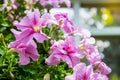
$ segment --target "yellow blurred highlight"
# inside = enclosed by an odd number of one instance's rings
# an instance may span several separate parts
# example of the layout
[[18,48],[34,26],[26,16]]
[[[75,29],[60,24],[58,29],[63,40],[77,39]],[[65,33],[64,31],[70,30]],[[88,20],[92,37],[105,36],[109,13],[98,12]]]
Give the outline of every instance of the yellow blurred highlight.
[[102,23],[106,25],[110,25],[113,24],[114,20],[112,15],[109,9],[103,8],[101,9],[102,15]]
[[84,49],[84,45],[82,44],[80,45],[79,46],[80,50],[83,50]]
[[112,73],[110,80],[120,80],[117,74],[115,72],[113,75]]

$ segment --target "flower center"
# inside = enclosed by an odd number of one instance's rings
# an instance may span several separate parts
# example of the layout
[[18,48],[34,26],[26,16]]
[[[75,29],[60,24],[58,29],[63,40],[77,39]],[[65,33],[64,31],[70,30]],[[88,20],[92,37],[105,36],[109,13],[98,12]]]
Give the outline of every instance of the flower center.
[[82,44],[80,45],[79,46],[80,50],[83,50],[84,49],[84,45]]
[[68,47],[64,47],[63,50],[64,50],[68,53],[66,54],[73,53],[75,52],[73,48],[70,46],[66,46]]
[[34,29],[35,32],[39,32],[40,31],[40,27],[39,26],[35,26]]
[[59,21],[59,25],[61,25],[65,23],[63,22],[65,21],[61,20]]

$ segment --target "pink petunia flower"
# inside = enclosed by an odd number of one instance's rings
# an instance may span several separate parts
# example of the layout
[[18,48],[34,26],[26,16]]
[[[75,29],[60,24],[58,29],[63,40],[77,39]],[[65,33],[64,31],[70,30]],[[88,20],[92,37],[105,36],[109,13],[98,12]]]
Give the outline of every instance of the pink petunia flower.
[[19,5],[16,1],[15,3],[15,0],[11,0],[11,7],[12,5],[13,9],[17,9]]
[[99,73],[94,73],[93,78],[93,80],[109,80],[107,76]]
[[[74,31],[71,33],[75,35],[79,35],[82,39],[89,38],[91,37],[91,33],[89,32],[90,31],[84,28],[79,27],[75,27]],[[94,39],[92,42],[95,41]]]
[[[10,0],[10,4],[8,3],[9,1],[8,0],[4,0],[4,2],[2,6],[2,8],[0,8],[0,12],[1,11],[5,8],[7,8],[7,10],[16,9],[17,9],[19,5],[16,1],[15,3],[15,0]],[[9,5],[8,6],[8,4],[9,4]]]
[[81,53],[84,54],[87,59],[91,64],[95,64],[96,62],[100,62],[101,61],[101,57],[96,47],[92,45],[95,43],[95,39],[91,37],[87,37],[89,38],[83,38],[83,41],[82,39],[81,43],[79,47],[80,47],[80,52],[81,50],[80,55]]
[[[33,61],[36,61],[39,57],[39,55],[37,49],[36,50],[37,47],[34,41],[30,39],[30,37],[28,35],[30,34],[25,31],[26,32],[20,32],[13,29],[10,30],[13,32],[13,33],[16,39],[16,41],[15,42],[11,42],[8,46],[10,48],[14,48],[16,51],[17,52],[20,54],[20,59],[19,64],[21,65],[25,65],[29,64],[30,60],[31,57]],[[27,36],[29,37],[26,39],[24,39],[24,37],[28,37]],[[31,40],[26,40],[29,39]],[[23,35],[24,34],[26,35]],[[22,35],[24,36],[21,36]]]
[[32,40],[34,38],[40,43],[41,43],[45,40],[49,39],[49,37],[45,34],[42,32],[42,28],[46,27],[49,22],[50,25],[50,20],[48,18],[44,18],[44,17],[49,16],[51,15],[48,14],[44,14],[43,16],[42,15],[40,19],[40,14],[38,9],[35,9],[34,12],[27,12],[27,16],[23,18],[20,22],[16,21],[15,20],[14,24],[18,29],[22,31],[21,36],[26,35],[26,36],[19,38],[23,40],[25,40],[23,39],[29,40],[30,36]]
[[76,65],[73,69],[73,74],[65,77],[65,80],[94,80],[92,76],[93,76],[94,72],[93,71],[92,65],[86,66],[86,64],[84,63],[80,63]]
[[73,67],[80,62],[80,55],[77,53],[78,49],[76,46],[76,44],[74,38],[72,36],[68,36],[64,39],[66,40],[60,40],[56,42],[57,41],[53,41],[52,44],[50,52],[49,50],[50,57],[46,59],[46,63],[49,65],[57,65],[61,60],[67,63],[69,67]]
[[84,63],[80,63],[76,65],[73,69],[73,74],[71,75],[66,76],[65,79],[66,80],[108,80],[108,77],[106,75],[96,72],[94,72],[92,65],[85,66],[87,65]]
[[97,63],[93,65],[97,66],[98,69],[96,69],[96,72],[98,72],[104,75],[110,74],[111,73],[111,69],[103,62],[97,62]]
[[106,74],[104,75],[109,74],[111,73],[111,69],[103,62],[101,62],[99,66],[100,66],[101,72],[101,74]]
[[54,7],[60,7],[59,4],[59,0],[40,0],[40,3],[42,6],[51,5]]
[[54,7],[60,7],[60,4],[65,3],[67,6],[68,7],[72,6],[71,5],[71,1],[69,0],[40,0],[40,4],[43,6],[50,5]]
[[19,43],[15,45],[9,45],[9,48],[13,48],[17,51],[15,52],[18,52],[20,56],[19,64],[22,65],[26,65],[30,63],[30,58],[34,61],[35,61],[39,58],[39,54],[36,48],[37,48],[37,47],[33,40],[28,41],[25,45],[24,43]]
[[60,14],[55,14],[54,16],[59,24],[60,28],[64,30],[66,33],[70,33],[74,31],[74,26],[71,20],[70,21],[67,15],[67,14],[62,13]]

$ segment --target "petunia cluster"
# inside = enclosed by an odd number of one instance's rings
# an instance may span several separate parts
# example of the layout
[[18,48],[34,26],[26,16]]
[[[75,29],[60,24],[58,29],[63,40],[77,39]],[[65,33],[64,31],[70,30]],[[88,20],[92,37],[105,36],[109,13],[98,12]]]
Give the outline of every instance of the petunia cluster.
[[[73,72],[73,74],[65,77],[65,80],[108,80],[107,74],[111,73],[111,69],[102,61],[102,58],[96,46],[94,46],[95,42],[95,39],[93,38],[88,30],[78,27],[75,26],[72,21],[68,18],[67,14],[63,13],[60,13],[52,15],[50,13],[46,13],[42,15],[40,13],[39,9],[34,9],[33,11],[31,10],[30,12],[30,10],[26,12],[26,16],[24,17],[19,21],[15,20],[13,23],[14,26],[16,26],[17,30],[15,29],[11,29],[11,31],[14,35],[16,39],[15,41],[10,43],[8,47],[14,49],[20,56],[19,65],[25,65],[29,64],[31,59],[36,62],[39,58],[40,54],[37,49],[38,49],[36,43],[38,43],[43,44],[45,40],[51,43],[50,50],[49,48],[48,53],[49,57],[44,62],[48,65],[59,65],[60,62],[64,62],[69,66],[67,67],[72,68]],[[63,3],[64,1],[69,7],[69,0],[40,0],[41,5],[45,6],[48,4],[52,5],[55,7],[59,7],[59,3]],[[52,34],[52,32],[59,32],[59,31],[63,33],[63,35],[56,34]],[[42,30],[45,29],[43,30],[49,29],[50,33],[46,33],[46,32]],[[76,39],[76,35],[79,36],[80,40],[78,40]],[[33,1],[39,1],[37,0],[30,0]],[[54,35],[59,37],[54,37]]]
[[0,11],[1,11],[6,8],[7,8],[7,10],[17,9],[19,5],[15,0],[3,0],[3,4],[1,9],[0,7]]
[[[41,5],[45,7],[49,5],[53,7],[60,7],[61,4],[64,4],[68,7],[72,6],[71,5],[71,1],[69,0],[23,0],[23,4],[24,2],[25,4],[26,9],[33,9],[34,5],[34,4],[39,3]],[[6,8],[8,10],[10,10],[14,9],[14,10],[18,8],[19,6],[19,2],[16,1],[18,0],[3,0],[3,3],[1,9],[0,7],[0,11],[4,10]]]
[[62,3],[66,4],[67,7],[70,7],[71,5],[71,1],[69,0],[40,0],[40,4],[43,6],[52,5],[50,6],[56,7],[60,7],[60,4],[64,4]]
[[[107,74],[111,73],[111,69],[103,62],[102,63],[102,59],[97,49],[98,48],[93,45],[95,43],[95,39],[92,37],[90,35],[89,31],[88,31],[84,29],[77,28],[77,31],[75,28],[71,34],[71,32],[67,34],[64,36],[64,40],[54,41],[51,42],[52,44],[51,48],[49,52],[50,55],[48,59],[46,59],[46,63],[49,65],[56,65],[60,63],[60,61],[62,61],[68,64],[69,67],[73,69],[73,74],[65,77],[65,80],[108,80]],[[81,36],[81,39],[80,44],[76,44],[75,35],[77,35]]]

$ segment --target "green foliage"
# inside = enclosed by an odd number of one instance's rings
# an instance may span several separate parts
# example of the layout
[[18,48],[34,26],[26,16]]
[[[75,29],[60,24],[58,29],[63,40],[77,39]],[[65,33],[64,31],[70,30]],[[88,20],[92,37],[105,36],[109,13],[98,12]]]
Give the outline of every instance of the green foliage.
[[119,80],[120,79],[116,73],[114,73],[113,75],[112,73],[110,80]]

